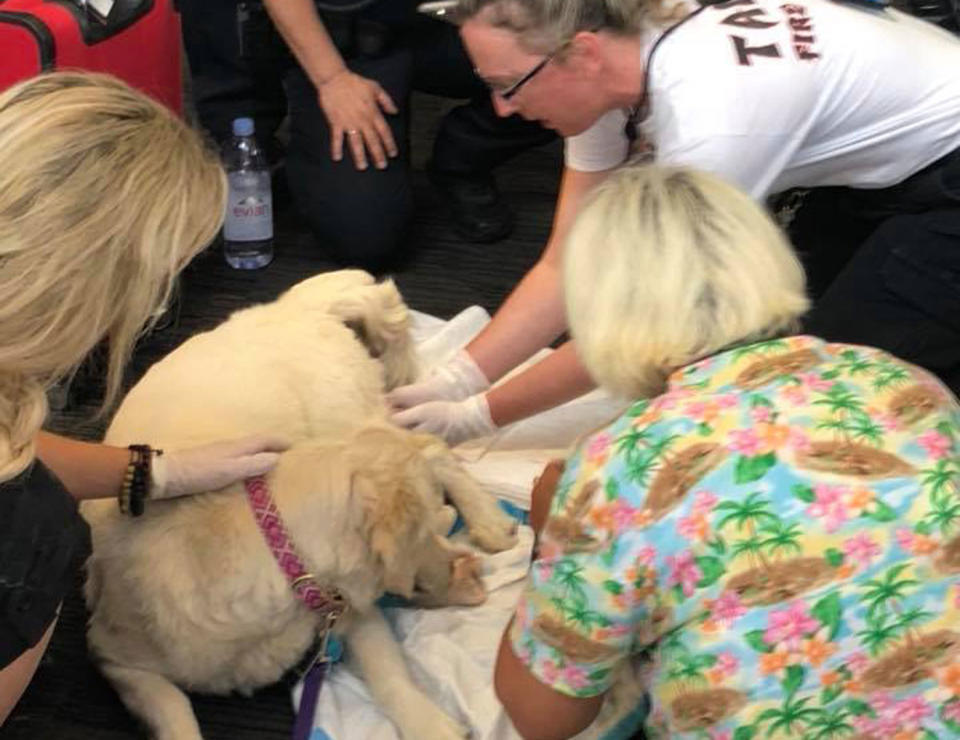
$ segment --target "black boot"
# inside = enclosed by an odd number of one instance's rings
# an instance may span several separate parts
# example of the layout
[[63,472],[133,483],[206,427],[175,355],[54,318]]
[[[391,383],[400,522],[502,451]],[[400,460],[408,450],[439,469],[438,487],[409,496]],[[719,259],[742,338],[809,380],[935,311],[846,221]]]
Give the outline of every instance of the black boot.
[[467,241],[478,243],[491,243],[504,239],[512,232],[514,225],[514,213],[502,198],[493,178],[488,175],[471,175],[438,171],[431,161],[426,168],[428,176],[445,203],[452,220],[452,225],[457,234]]

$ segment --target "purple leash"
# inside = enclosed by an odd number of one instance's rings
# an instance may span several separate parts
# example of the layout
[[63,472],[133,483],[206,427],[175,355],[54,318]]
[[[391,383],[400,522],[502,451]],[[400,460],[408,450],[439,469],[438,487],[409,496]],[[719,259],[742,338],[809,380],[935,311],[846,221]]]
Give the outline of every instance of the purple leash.
[[329,661],[324,658],[314,663],[305,676],[300,700],[292,735],[293,740],[308,740],[312,732],[315,713],[321,687],[326,674]]

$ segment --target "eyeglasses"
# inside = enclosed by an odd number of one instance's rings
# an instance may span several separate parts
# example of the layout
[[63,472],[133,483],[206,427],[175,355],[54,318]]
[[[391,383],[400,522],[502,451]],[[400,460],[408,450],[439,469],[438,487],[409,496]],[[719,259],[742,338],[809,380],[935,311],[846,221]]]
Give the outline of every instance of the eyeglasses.
[[559,51],[559,49],[546,56],[531,69],[516,81],[504,89],[493,88],[493,91],[503,99],[508,101],[516,95],[522,87],[537,75],[554,57]]
[[532,68],[513,83],[506,87],[501,87],[493,85],[488,85],[493,93],[494,93],[504,100],[508,101],[516,95],[525,84],[526,84],[540,72],[562,51],[571,43],[567,41],[548,54]]

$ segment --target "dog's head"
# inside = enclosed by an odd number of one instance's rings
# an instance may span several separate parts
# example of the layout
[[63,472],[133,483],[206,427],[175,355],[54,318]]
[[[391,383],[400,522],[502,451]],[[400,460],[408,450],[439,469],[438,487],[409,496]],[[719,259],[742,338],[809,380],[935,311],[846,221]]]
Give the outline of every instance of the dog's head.
[[450,509],[443,506],[443,489],[412,435],[404,430],[387,427],[372,427],[361,431],[351,439],[346,451],[352,473],[352,495],[357,506],[361,507],[362,527],[370,554],[382,576],[383,590],[409,598],[423,606],[481,603],[485,597],[473,557],[451,545],[444,536],[451,520]]
[[409,331],[409,312],[395,284],[389,279],[379,283],[369,274],[360,270],[340,270],[314,276],[295,285],[282,297],[283,301],[298,304],[300,310],[319,312],[339,319],[351,329],[370,354],[381,362],[384,370],[384,382],[387,390],[413,381],[417,374],[416,360]]

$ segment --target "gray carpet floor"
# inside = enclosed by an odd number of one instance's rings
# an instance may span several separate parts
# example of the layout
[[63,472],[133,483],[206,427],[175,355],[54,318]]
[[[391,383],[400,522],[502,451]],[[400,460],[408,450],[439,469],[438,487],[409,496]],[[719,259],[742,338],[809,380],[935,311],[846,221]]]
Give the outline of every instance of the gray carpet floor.
[[[423,160],[443,104],[423,96],[415,106],[413,154],[417,214],[411,235],[411,259],[393,275],[410,307],[446,318],[475,303],[493,311],[539,254],[549,231],[561,160],[559,143],[525,153],[499,171],[500,189],[517,214],[516,230],[507,240],[491,245],[466,244],[451,232],[441,201],[422,173]],[[79,591],[78,585],[66,600],[52,642],[29,689],[0,734],[3,740],[126,740],[146,737],[89,660],[84,642],[85,611]],[[152,364],[194,333],[214,327],[233,311],[256,302],[270,301],[296,282],[318,272],[337,268],[314,244],[291,206],[279,207],[276,217],[275,261],[266,269],[252,272],[233,271],[225,263],[216,244],[195,260],[183,275],[170,326],[142,339],[133,360],[127,382],[132,384]],[[289,737],[293,719],[287,686],[279,685],[261,690],[251,697],[191,696],[206,740],[271,740]],[[84,439],[98,439],[106,423],[93,417],[98,390],[89,371],[76,379],[70,405],[51,420],[50,428]]]

